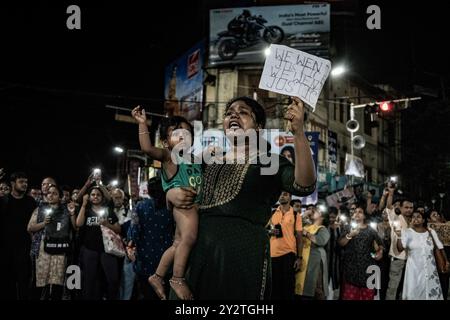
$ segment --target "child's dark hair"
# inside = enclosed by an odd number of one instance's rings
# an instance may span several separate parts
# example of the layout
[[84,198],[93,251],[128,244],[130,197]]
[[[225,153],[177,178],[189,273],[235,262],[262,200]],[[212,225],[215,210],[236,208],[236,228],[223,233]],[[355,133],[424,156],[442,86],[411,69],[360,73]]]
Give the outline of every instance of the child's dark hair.
[[169,118],[164,118],[161,120],[160,133],[160,137],[161,141],[169,140],[168,139],[168,132],[170,127],[174,127],[174,131],[175,129],[179,129],[181,128],[181,124],[184,123],[188,125],[192,138],[192,144],[193,142],[194,136],[194,132],[193,127],[184,117],[178,116],[174,116]]

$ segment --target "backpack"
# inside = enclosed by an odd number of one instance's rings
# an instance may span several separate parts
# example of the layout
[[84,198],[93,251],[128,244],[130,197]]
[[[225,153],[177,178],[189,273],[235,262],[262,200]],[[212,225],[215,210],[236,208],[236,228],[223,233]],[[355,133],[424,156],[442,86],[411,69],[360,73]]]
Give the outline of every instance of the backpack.
[[45,226],[44,243],[44,251],[49,254],[53,255],[57,255],[69,253],[71,249],[71,236],[70,238],[71,225],[70,216],[67,210],[61,207],[59,207],[52,215],[52,221]]

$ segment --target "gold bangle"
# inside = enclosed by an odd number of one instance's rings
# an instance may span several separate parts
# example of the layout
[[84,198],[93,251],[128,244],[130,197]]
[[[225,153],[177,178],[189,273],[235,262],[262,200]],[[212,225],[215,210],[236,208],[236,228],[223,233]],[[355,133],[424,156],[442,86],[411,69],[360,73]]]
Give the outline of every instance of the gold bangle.
[[145,132],[139,132],[139,135],[145,134],[149,134],[149,132],[147,131]]

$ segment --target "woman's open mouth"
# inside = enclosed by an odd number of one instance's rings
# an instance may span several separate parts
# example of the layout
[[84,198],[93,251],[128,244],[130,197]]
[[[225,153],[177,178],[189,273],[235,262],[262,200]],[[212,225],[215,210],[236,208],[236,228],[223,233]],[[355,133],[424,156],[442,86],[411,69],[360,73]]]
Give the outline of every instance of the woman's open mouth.
[[242,128],[239,122],[234,120],[233,120],[229,122],[229,129],[235,130],[240,129]]

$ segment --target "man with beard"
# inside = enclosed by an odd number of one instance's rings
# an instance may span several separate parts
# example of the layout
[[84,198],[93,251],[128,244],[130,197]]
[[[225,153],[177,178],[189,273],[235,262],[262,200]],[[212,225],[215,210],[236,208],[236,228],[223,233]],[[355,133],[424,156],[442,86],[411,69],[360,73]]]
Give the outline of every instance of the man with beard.
[[32,213],[36,206],[35,200],[26,194],[28,186],[28,179],[25,173],[19,172],[11,174],[10,179],[12,190],[9,195],[0,198],[0,218],[1,250],[2,254],[0,274],[3,278],[2,282],[2,298],[10,300],[13,299],[24,300],[29,299],[31,262],[30,259],[30,247],[31,241],[30,236],[27,231],[27,225]]
[[272,300],[293,300],[295,289],[295,272],[299,270],[301,263],[302,243],[302,219],[293,209],[290,205],[291,194],[287,192],[282,192],[279,198],[280,205],[271,218],[270,223],[273,228],[271,230],[270,247],[272,262]]

